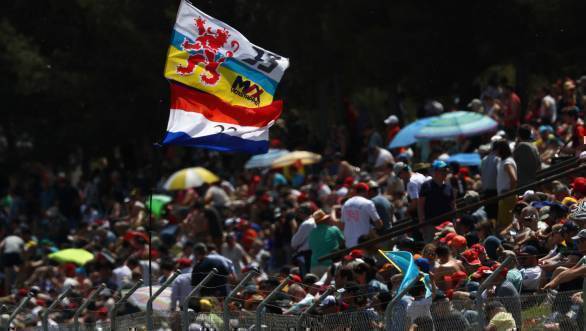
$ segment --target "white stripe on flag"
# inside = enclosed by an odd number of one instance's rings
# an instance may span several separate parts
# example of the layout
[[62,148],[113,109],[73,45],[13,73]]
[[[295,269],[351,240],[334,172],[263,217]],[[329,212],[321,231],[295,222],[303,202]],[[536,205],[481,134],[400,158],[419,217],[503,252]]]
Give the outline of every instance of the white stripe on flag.
[[233,124],[211,121],[201,114],[193,112],[188,112],[178,109],[171,109],[169,119],[167,130],[169,132],[182,132],[194,138],[206,136],[221,133],[242,138],[243,139],[260,141],[264,140],[268,140],[268,130],[272,123],[265,127],[242,126]]

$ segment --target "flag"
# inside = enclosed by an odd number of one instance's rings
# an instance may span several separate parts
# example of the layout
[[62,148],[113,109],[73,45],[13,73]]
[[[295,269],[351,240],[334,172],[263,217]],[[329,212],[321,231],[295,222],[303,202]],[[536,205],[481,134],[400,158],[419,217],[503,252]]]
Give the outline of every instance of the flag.
[[[410,252],[404,251],[385,251],[379,250],[380,253],[396,268],[403,274],[403,278],[397,293],[402,291],[405,288],[415,279],[419,277],[420,271],[415,262],[413,256]],[[432,296],[431,285],[431,280],[428,274],[424,273],[423,282],[426,288],[426,298]]]
[[269,128],[281,114],[282,102],[276,101],[267,106],[256,108],[251,108],[229,105],[213,95],[196,90],[176,83],[171,82],[171,107],[167,130],[163,144],[173,144],[194,147],[200,147],[227,152],[242,152],[254,154],[266,153],[269,147],[268,136]]
[[186,0],[182,0],[172,34],[172,38],[165,67],[165,77],[169,79],[214,95],[226,102],[233,105],[255,108],[270,105],[277,86],[289,64],[288,59],[266,50],[249,42],[241,33],[228,25],[203,13]]

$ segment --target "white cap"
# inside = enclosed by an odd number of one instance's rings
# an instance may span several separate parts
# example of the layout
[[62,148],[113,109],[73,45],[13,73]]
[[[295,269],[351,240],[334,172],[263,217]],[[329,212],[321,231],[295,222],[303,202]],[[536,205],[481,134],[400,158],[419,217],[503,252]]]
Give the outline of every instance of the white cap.
[[398,121],[398,117],[394,115],[391,115],[385,119],[384,122],[384,123],[388,125],[393,124],[397,124],[399,120]]

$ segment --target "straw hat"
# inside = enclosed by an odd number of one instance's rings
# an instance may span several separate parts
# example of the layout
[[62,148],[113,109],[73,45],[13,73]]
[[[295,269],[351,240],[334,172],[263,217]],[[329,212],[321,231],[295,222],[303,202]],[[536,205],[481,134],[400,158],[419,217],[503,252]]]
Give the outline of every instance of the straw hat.
[[322,209],[319,209],[313,213],[312,216],[316,223],[316,224],[320,224],[325,222],[326,221],[330,218],[330,215],[326,214]]

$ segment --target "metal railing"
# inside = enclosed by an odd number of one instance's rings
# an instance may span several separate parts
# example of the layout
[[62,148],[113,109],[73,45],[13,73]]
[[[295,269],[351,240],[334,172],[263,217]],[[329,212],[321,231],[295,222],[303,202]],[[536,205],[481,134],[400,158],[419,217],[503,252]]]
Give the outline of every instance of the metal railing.
[[[288,330],[337,330],[350,328],[354,330],[396,330],[408,328],[414,324],[422,327],[428,324],[435,330],[483,330],[490,323],[494,322],[495,315],[491,307],[499,307],[501,313],[500,320],[509,318],[508,323],[515,323],[517,328],[525,330],[549,330],[556,329],[583,330],[586,323],[586,279],[581,290],[562,292],[555,291],[525,294],[512,297],[501,297],[489,293],[501,271],[513,260],[509,257],[484,281],[477,288],[475,298],[435,302],[422,310],[421,301],[415,314],[407,308],[419,299],[410,297],[404,301],[411,288],[421,281],[422,274],[413,280],[384,306],[360,307],[334,313],[326,313],[321,309],[314,309],[322,304],[323,300],[332,294],[339,300],[344,298],[332,286],[300,313],[289,315],[277,314],[264,311],[267,306],[275,307],[272,301],[291,280],[286,278],[262,300],[254,310],[239,309],[238,314],[242,314],[237,325],[231,325],[229,317],[233,311],[226,301],[234,300],[235,296],[256,273],[250,271],[227,298],[218,298],[217,311],[197,312],[199,318],[194,322],[209,321],[210,329],[247,330],[255,329]],[[152,308],[140,313],[117,316],[118,309],[143,282],[139,281],[127,294],[113,306],[109,313],[110,321],[105,320],[81,326],[78,320],[87,308],[104,287],[100,286],[88,296],[76,311],[73,319],[55,319],[55,321],[70,321],[69,324],[49,325],[49,315],[55,311],[55,316],[60,316],[55,309],[72,291],[68,288],[41,314],[42,328],[36,330],[72,330],[88,329],[117,330],[141,329],[154,321],[155,317]],[[30,316],[32,311],[27,306],[31,299],[31,294],[21,300],[18,306],[10,308],[2,313],[2,330],[11,330],[11,324],[19,315]],[[157,328],[178,329],[189,329],[192,321],[184,318],[174,326],[169,312],[157,311]],[[205,284],[191,291],[194,296]],[[182,308],[187,305],[187,299],[182,302]],[[211,273],[205,277],[209,279],[215,274]],[[224,299],[224,306],[218,303]],[[25,329],[35,327],[29,324]],[[219,317],[222,312],[225,318]]]

